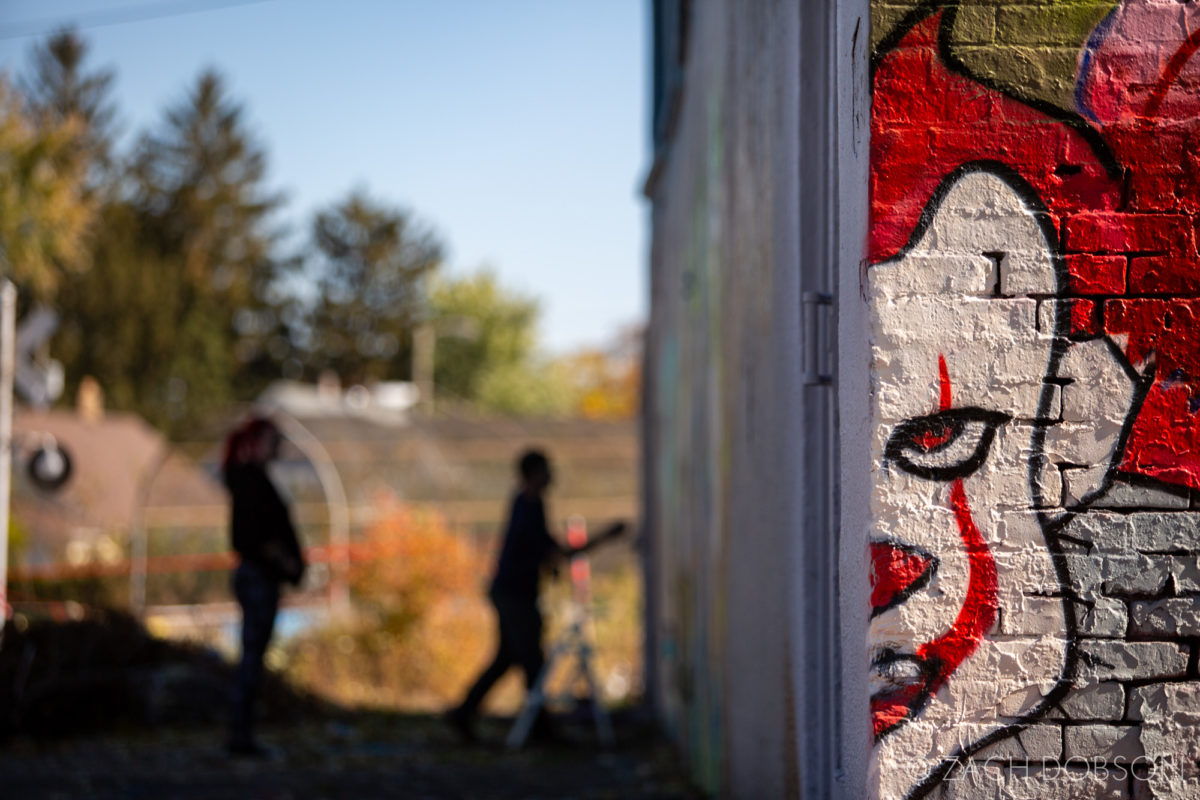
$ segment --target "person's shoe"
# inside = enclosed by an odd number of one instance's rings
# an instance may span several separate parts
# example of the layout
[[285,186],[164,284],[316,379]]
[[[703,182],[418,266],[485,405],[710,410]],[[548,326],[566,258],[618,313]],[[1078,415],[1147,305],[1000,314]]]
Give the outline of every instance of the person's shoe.
[[461,741],[465,743],[476,743],[478,739],[473,724],[473,716],[459,706],[447,712],[444,717],[447,723],[454,731]]

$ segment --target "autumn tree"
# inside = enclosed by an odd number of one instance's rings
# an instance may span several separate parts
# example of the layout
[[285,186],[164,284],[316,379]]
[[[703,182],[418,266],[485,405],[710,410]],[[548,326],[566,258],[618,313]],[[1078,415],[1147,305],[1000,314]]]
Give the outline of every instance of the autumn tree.
[[560,359],[558,363],[570,388],[571,413],[590,419],[622,419],[635,417],[640,405],[643,332],[640,328],[630,328],[619,333],[608,346],[597,348],[586,348]]
[[21,95],[0,75],[0,260],[0,270],[36,298],[46,299],[53,295],[66,275],[84,270],[90,263],[89,238],[97,209],[85,190],[85,163],[75,156],[75,147],[83,123],[74,117],[59,121],[40,119],[29,112]]

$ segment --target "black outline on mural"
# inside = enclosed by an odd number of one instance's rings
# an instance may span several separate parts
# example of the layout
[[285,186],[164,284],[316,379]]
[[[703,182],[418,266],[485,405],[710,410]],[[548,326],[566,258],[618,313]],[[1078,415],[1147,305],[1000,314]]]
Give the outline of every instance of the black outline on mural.
[[[958,478],[963,478],[975,472],[988,456],[997,428],[1011,420],[1011,414],[971,406],[952,408],[929,415],[907,419],[896,426],[890,435],[884,451],[885,464],[892,461],[904,471],[923,479],[940,482],[948,482]],[[949,425],[954,432],[951,438],[933,448],[922,451],[926,455],[942,451],[958,440],[969,422],[983,423],[984,427],[970,456],[947,466],[929,466],[916,463],[905,455],[905,451],[916,451],[915,436],[929,430],[932,425]]]
[[[1053,421],[1048,418],[1057,386],[1052,382],[1067,348],[1073,344],[1070,338],[1070,304],[1065,301],[1069,278],[1058,234],[1048,210],[1034,188],[1014,169],[999,161],[979,160],[961,164],[942,179],[924,208],[908,241],[894,257],[878,263],[883,264],[898,261],[911,251],[925,234],[950,189],[967,174],[988,173],[1007,184],[1022,201],[1038,226],[1050,253],[1056,282],[1055,301],[1055,326],[1032,431],[1027,481],[1033,508],[1043,507],[1045,499],[1038,478],[1048,462],[1044,450],[1046,429]],[[1074,681],[1078,660],[1078,628],[1073,597],[1073,584],[1058,536],[1059,531],[1075,514],[1069,511],[1054,517],[1043,511],[1037,511],[1038,521],[1058,579],[1064,616],[1065,650],[1062,672],[1054,687],[1025,715],[949,755],[923,779],[912,785],[904,800],[918,800],[926,796],[967,758],[993,743],[1015,735],[1041,717],[1065,696]],[[879,735],[877,741],[909,719],[911,715]],[[1110,464],[1120,461],[1121,451],[1115,447]],[[1117,445],[1124,445],[1124,436]]]
[[[1062,531],[1077,515],[1109,492],[1118,478],[1126,475],[1121,468],[1128,439],[1157,373],[1153,361],[1140,373],[1113,339],[1103,334],[1083,337],[1071,335],[1071,295],[1064,291],[1070,283],[1060,240],[1049,211],[1034,188],[1017,171],[1000,161],[978,160],[962,164],[944,177],[926,204],[909,239],[895,256],[877,263],[884,264],[900,260],[914,248],[927,231],[948,191],[964,176],[981,172],[991,174],[1005,182],[1020,198],[1037,223],[1051,254],[1056,281],[1054,333],[1031,437],[1031,452],[1027,477],[1030,496],[1060,584],[1066,634],[1066,653],[1061,677],[1041,701],[1021,718],[954,752],[905,794],[905,800],[924,798],[975,753],[996,742],[1011,737],[1029,726],[1065,697],[1075,680],[1079,659],[1079,635],[1075,603],[1079,598],[1061,545]],[[1131,401],[1100,485],[1068,508],[1053,512],[1045,508],[1046,500],[1039,477],[1050,465],[1045,449],[1046,429],[1057,421],[1049,417],[1058,381],[1061,362],[1069,348],[1083,342],[1101,339],[1133,386]],[[1146,477],[1135,482],[1163,487],[1165,483]],[[877,741],[916,714],[912,714],[881,733]]]
[[937,54],[948,70],[1042,113],[1070,127],[1086,141],[1111,179],[1120,181],[1123,177],[1123,169],[1107,142],[1083,115],[1039,99],[1024,97],[986,76],[973,71],[955,55],[951,37],[960,4],[957,0],[926,0],[908,12],[880,42],[871,56],[870,69],[872,79],[883,60],[916,25],[940,12],[942,16],[938,23]]
[[890,538],[875,539],[871,542],[886,544],[900,551],[921,557],[928,561],[928,565],[921,575],[916,578],[902,590],[894,594],[887,604],[877,607],[873,607],[871,613],[872,618],[896,606],[901,604],[913,594],[926,586],[940,567],[940,561],[937,556],[915,545]]
[[872,742],[877,743],[891,732],[900,728],[919,713],[924,708],[932,694],[930,688],[931,680],[936,673],[941,662],[935,659],[921,659],[914,655],[902,654],[888,648],[871,660],[871,666],[874,667],[896,661],[910,661],[918,665],[920,672],[920,682],[923,687],[919,693],[915,695],[904,716],[877,734]]
[[[895,255],[878,263],[882,264],[902,259],[924,235],[950,186],[970,172],[987,171],[1004,180],[1021,197],[1036,220],[1051,251],[1057,282],[1054,335],[1031,439],[1028,483],[1042,532],[1053,561],[1062,592],[1067,648],[1062,677],[1034,708],[1019,720],[961,748],[908,790],[904,800],[921,800],[973,755],[993,743],[1011,737],[1032,724],[1065,697],[1074,682],[1079,662],[1079,636],[1075,605],[1078,595],[1060,543],[1068,539],[1061,533],[1077,515],[1108,493],[1117,480],[1184,494],[1176,484],[1124,471],[1122,466],[1129,438],[1156,377],[1157,368],[1152,359],[1139,373],[1116,342],[1104,333],[1082,337],[1071,333],[1069,282],[1061,241],[1046,206],[1034,188],[1014,169],[994,159],[963,163],[943,178],[924,208],[907,242]],[[1101,338],[1133,385],[1131,402],[1100,485],[1071,506],[1056,512],[1044,509],[1045,498],[1038,476],[1050,465],[1045,449],[1047,427],[1055,421],[1047,419],[1057,386],[1063,385],[1057,372],[1070,345]],[[876,47],[870,61],[871,75],[913,27],[941,10],[937,42],[937,54],[948,69],[1059,121],[1081,135],[1112,180],[1123,180],[1124,169],[1101,134],[1083,116],[1039,100],[1020,96],[984,76],[973,73],[953,52],[951,35],[959,6],[958,0],[927,0],[911,9]]]

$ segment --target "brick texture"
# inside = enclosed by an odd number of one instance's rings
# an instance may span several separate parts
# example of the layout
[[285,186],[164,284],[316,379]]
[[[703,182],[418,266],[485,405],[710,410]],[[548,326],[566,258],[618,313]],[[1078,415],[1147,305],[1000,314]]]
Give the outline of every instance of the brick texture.
[[[872,321],[872,415],[879,469],[874,478],[872,550],[893,559],[875,563],[871,636],[876,795],[881,798],[1191,798],[1200,796],[1200,507],[1200,63],[1197,58],[1200,5],[1152,0],[971,0],[931,3],[874,0],[869,299]],[[968,429],[1003,419],[968,458]],[[1033,327],[1022,304],[1037,302]]]

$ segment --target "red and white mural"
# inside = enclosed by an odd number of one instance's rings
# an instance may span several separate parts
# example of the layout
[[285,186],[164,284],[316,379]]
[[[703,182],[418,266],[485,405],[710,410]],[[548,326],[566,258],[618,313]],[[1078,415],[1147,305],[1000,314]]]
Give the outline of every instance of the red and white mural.
[[[870,655],[873,784],[881,798],[964,797],[975,783],[958,779],[973,759],[1000,753],[1005,764],[1045,765],[1088,754],[1073,770],[1103,789],[1115,780],[1089,766],[1170,748],[1142,732],[1144,720],[1126,701],[1144,696],[1149,681],[1188,683],[1197,645],[1179,609],[1200,609],[1178,565],[1200,550],[1191,516],[1191,492],[1200,488],[1200,65],[1200,7],[1171,0],[1081,4],[965,2],[874,4],[870,261],[866,286],[872,321],[873,520]],[[1122,544],[1096,546],[1108,517],[1091,512],[1124,497]],[[1137,562],[1166,575],[1160,585],[1127,580],[1119,570]],[[1184,796],[1147,769],[1129,769],[1121,780],[1155,782],[1161,797]],[[1043,749],[1003,747],[1034,726],[1049,731]],[[1072,694],[1098,687],[1121,702],[1084,707]],[[1147,623],[1163,608],[1174,608],[1174,625]],[[1102,629],[1100,612],[1118,620]],[[1122,742],[1088,749],[1082,742]]]

